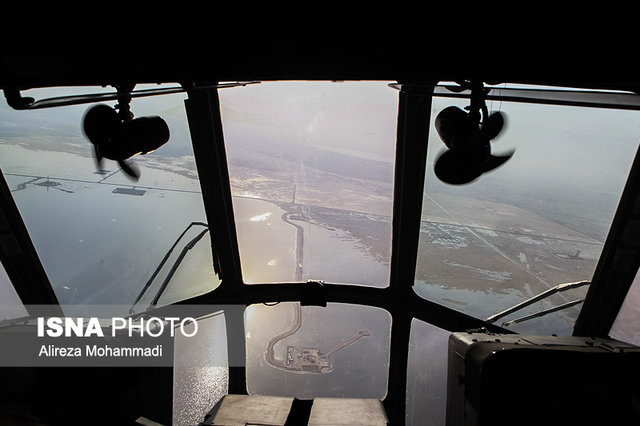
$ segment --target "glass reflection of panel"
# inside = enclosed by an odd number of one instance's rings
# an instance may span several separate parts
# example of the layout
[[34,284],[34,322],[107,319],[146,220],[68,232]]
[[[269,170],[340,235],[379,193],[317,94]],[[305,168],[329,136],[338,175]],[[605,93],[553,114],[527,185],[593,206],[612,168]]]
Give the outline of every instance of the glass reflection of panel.
[[195,332],[193,323],[189,322],[184,331],[185,335],[176,331],[174,343],[173,394],[173,426],[198,424],[203,421],[205,416],[222,397],[228,393],[228,363],[227,356],[225,319],[224,314],[220,312],[197,320],[197,332]]
[[614,322],[610,331],[609,336],[615,339],[631,344],[640,346],[640,273],[637,273]]
[[305,281],[311,279],[329,282],[384,287],[388,285],[391,244],[391,224],[398,93],[384,82],[264,82],[257,85],[220,90],[221,110],[243,275],[245,283]]
[[[15,111],[0,102],[0,166],[50,281],[61,304],[67,306],[96,304],[131,305],[175,240],[192,221],[206,221],[183,103],[183,94],[134,99],[130,105],[135,117],[159,115],[168,123],[171,133],[170,140],[156,151],[133,159],[142,174],[136,183],[121,172],[117,162],[105,159],[99,171],[94,157],[93,146],[83,135],[82,122],[85,111],[92,105],[79,105],[28,111]],[[166,304],[212,290],[218,283],[213,271],[208,233],[190,250],[170,281],[158,303]],[[175,249],[138,306],[145,309],[164,281],[184,246],[196,236],[200,229],[192,229]],[[43,89],[27,94],[39,99],[67,94],[94,93],[100,91],[95,88]]]
[[245,312],[247,376],[247,387],[249,394],[280,396],[292,396],[303,399],[319,397],[371,398],[384,399],[387,389],[391,318],[386,310],[365,306],[338,304],[327,304],[327,308],[310,306],[301,307],[299,303],[280,303],[270,306],[257,304],[249,306]]
[[24,306],[2,264],[0,262],[0,321],[20,318],[28,316],[28,312]]
[[[466,101],[437,98],[433,102],[419,248],[414,290],[420,296],[482,319],[489,317],[559,284],[591,279],[611,223],[633,159],[638,147],[637,112],[488,101],[489,112],[500,110],[507,115],[507,126],[492,143],[493,152],[499,154],[515,149],[515,155],[501,167],[485,174],[470,184],[458,186],[444,184],[435,177],[433,167],[437,155],[445,148],[433,125],[433,118],[448,105],[466,106]],[[520,333],[570,335],[581,304],[508,327]],[[554,295],[501,319],[500,323],[513,320],[572,301],[584,299],[588,286]]]
[[406,421],[408,426],[444,426],[446,418],[448,347],[448,339],[451,333],[427,323],[414,319],[411,326],[410,342],[408,355],[407,384],[407,402]]

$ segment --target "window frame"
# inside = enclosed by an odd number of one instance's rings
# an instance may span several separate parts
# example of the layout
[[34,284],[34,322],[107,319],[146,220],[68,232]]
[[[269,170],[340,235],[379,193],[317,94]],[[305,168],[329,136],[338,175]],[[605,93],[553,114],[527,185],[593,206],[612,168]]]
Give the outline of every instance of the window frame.
[[[388,288],[381,288],[312,282],[308,283],[261,284],[243,285],[223,133],[217,88],[196,89],[193,85],[188,90],[185,105],[207,219],[212,230],[211,234],[214,265],[221,275],[222,284],[211,292],[180,302],[188,304],[228,304],[247,305],[255,303],[288,301],[321,306],[329,302],[375,306],[385,309],[391,316],[392,326],[391,333],[388,390],[384,405],[391,418],[400,421],[405,418],[407,357],[412,320],[417,319],[449,331],[484,328],[489,331],[508,334],[513,332],[421,298],[412,289],[416,265],[432,96],[438,82],[428,81],[419,84],[398,84],[399,98],[393,203],[391,269]],[[640,263],[640,248],[624,238],[628,228],[638,218],[636,193],[640,192],[640,158],[637,154],[587,297],[577,322],[575,334],[606,336],[617,314]],[[24,305],[58,303],[3,177],[0,181],[0,205],[6,224],[2,229],[2,262]],[[235,330],[236,336],[228,335],[227,347],[230,358],[244,355],[244,334],[243,317],[227,316],[227,330]],[[244,367],[229,367],[229,393],[246,393]]]

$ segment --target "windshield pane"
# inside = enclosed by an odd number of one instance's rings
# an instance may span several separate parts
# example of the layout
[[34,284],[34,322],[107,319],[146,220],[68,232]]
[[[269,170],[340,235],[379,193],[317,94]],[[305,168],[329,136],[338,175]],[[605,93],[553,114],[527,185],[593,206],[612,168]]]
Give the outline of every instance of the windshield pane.
[[[418,257],[414,290],[421,296],[482,319],[489,317],[559,284],[591,279],[605,240],[638,145],[638,112],[512,103],[487,102],[490,113],[500,110],[507,115],[507,125],[492,143],[493,154],[500,154],[515,149],[513,157],[504,164],[467,185],[446,185],[435,177],[433,166],[438,153],[445,148],[433,124],[436,115],[449,105],[466,106],[466,101],[434,97]],[[518,332],[570,335],[581,304],[509,326]],[[584,299],[587,286],[554,295],[499,320],[499,324],[569,302]]]
[[[93,304],[131,306],[174,242],[191,222],[206,222],[183,103],[184,95],[170,95],[158,97],[133,99],[130,110],[137,116],[160,115],[168,123],[171,134],[169,142],[155,151],[144,156],[137,156],[134,161],[140,170],[141,177],[136,183],[123,173],[116,162],[104,159],[101,170],[97,169],[92,146],[82,133],[82,118],[90,105],[69,106],[31,111],[13,111],[4,102],[0,107],[0,166],[47,274],[60,303],[68,307]],[[164,304],[209,291],[219,284],[213,272],[211,250],[207,232],[179,265],[158,302]],[[194,225],[181,239],[139,303],[136,310],[145,310],[166,278],[184,246],[204,229]],[[41,89],[30,95],[38,99],[71,94],[100,92],[94,88]]]
[[391,221],[398,94],[384,82],[264,82],[257,85],[220,90],[221,109],[243,276],[245,283],[305,281],[309,279],[383,287],[388,285],[391,244]]
[[448,343],[450,332],[414,318],[411,324],[410,342],[408,354],[407,377],[407,399],[406,422],[407,426],[441,426],[446,424],[447,380]]
[[194,333],[193,323],[189,324],[190,328],[186,330],[190,337],[185,337],[182,333],[176,332],[174,340],[173,396],[173,426],[185,426],[198,424],[221,398],[228,393],[228,385],[229,373],[228,368],[227,339],[224,312],[218,312],[208,316],[197,319],[197,333]]
[[280,303],[276,305],[250,305],[245,312],[247,389],[250,394],[278,396],[292,396],[303,399],[320,397],[365,398],[383,399],[387,392],[391,316],[383,309],[366,306],[328,303],[326,307],[302,306],[298,303]]
[[28,313],[16,291],[3,265],[0,262],[0,321],[9,320],[28,316]]
[[610,331],[609,336],[620,341],[640,346],[640,271],[638,271],[629,289]]

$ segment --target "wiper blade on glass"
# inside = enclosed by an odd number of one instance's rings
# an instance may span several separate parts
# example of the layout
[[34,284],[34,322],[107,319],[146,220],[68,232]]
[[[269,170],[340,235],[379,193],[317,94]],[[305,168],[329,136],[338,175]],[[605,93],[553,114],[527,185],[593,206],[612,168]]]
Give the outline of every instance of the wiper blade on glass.
[[[500,318],[510,314],[534,303],[548,297],[553,294],[575,288],[591,284],[591,281],[579,281],[577,282],[572,282],[560,284],[550,288],[537,295],[530,298],[516,305],[501,312],[486,318],[485,321],[489,323],[493,323]],[[570,306],[559,305],[563,308],[558,307],[556,308],[563,309]],[[568,302],[571,303],[576,304],[578,303]],[[520,320],[524,322],[524,319]]]
[[584,299],[580,299],[569,302],[550,308],[516,319],[502,323],[503,328],[510,325],[526,321],[534,318],[539,317],[561,310],[571,307],[584,302]]
[[206,228],[183,247],[183,249],[178,258],[174,263],[170,271],[157,294],[150,305],[150,307],[155,304],[168,284],[178,267],[188,252],[204,235],[208,230],[208,224],[201,222],[191,222],[178,237],[163,258],[150,278],[144,286],[138,295],[130,308],[129,313],[133,313],[135,307],[156,278],[158,274],[165,264],[175,248],[187,232],[194,226],[202,226]]

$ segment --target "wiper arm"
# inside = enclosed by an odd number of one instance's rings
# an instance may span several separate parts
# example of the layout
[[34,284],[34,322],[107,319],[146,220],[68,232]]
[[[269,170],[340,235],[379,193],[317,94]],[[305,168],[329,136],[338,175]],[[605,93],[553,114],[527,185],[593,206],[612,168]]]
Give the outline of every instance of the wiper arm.
[[204,226],[206,229],[201,232],[188,243],[184,246],[182,251],[176,260],[160,288],[149,307],[157,303],[157,301],[166,288],[178,267],[190,249],[194,247],[197,242],[201,239],[208,230],[208,224],[201,222],[191,222],[178,237],[163,258],[150,278],[144,286],[138,295],[130,308],[129,313],[132,314],[135,307],[154,281],[158,274],[165,264],[175,248],[186,233],[194,226]]
[[522,317],[506,322],[502,323],[503,327],[509,326],[513,324],[523,322],[534,318],[539,317],[561,310],[571,307],[583,302],[585,299],[580,299],[569,302],[550,308]]
[[[491,316],[485,319],[485,322],[492,323],[501,318],[543,299],[548,297],[553,294],[575,288],[591,284],[591,281],[579,281],[577,282],[572,282],[560,284],[550,288],[537,295],[530,298],[516,305],[501,312]],[[557,307],[550,310],[542,311],[529,317],[539,316],[572,306],[582,301],[574,301]],[[520,322],[530,318],[525,317],[504,324],[509,324],[513,322]]]
[[151,303],[149,304],[148,309],[157,304],[159,299],[168,285],[174,274],[177,269],[185,257],[188,251],[192,249],[208,231],[208,228],[201,232],[188,243],[184,246],[179,256],[174,263],[168,274],[155,296]]

